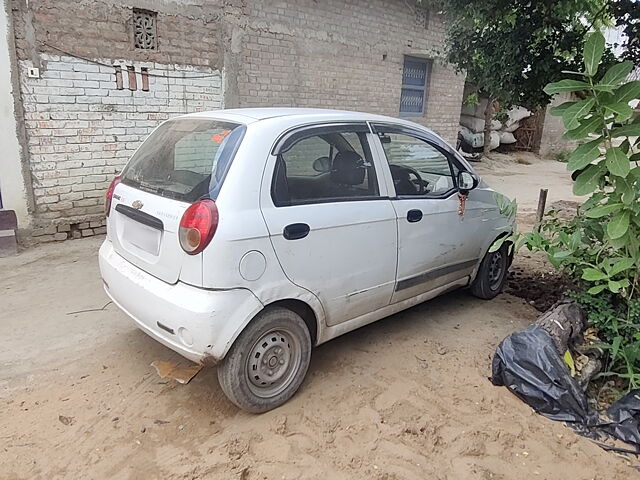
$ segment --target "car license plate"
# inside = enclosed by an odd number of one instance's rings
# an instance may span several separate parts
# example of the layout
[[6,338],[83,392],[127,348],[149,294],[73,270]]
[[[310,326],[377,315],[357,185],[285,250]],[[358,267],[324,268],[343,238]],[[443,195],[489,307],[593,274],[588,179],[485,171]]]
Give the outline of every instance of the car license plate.
[[136,221],[123,216],[124,226],[123,232],[126,241],[142,250],[155,256],[159,254],[161,235],[161,231],[155,228],[148,226]]

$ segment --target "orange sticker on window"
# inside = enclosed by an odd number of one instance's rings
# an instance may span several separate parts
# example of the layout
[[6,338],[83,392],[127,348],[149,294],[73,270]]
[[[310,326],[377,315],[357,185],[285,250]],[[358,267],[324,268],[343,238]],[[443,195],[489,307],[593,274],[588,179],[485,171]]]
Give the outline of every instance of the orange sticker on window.
[[211,141],[221,144],[225,138],[232,131],[228,130],[223,130],[222,132],[214,134],[211,138]]

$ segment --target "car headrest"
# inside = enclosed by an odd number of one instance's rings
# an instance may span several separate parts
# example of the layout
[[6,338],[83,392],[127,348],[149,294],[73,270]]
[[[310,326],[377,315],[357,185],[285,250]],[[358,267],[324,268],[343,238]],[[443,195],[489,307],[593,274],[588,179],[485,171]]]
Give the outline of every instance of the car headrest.
[[362,184],[365,178],[366,171],[363,159],[356,152],[350,151],[344,151],[337,154],[334,159],[330,177],[333,182],[345,185],[358,185]]

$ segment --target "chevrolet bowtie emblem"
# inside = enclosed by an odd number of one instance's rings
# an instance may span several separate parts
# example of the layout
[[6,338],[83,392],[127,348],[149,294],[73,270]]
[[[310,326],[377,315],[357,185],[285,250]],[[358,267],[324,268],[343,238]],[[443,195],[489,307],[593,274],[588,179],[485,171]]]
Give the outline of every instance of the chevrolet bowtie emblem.
[[143,203],[139,200],[135,200],[132,204],[132,206],[134,209],[138,209],[138,210],[142,208],[143,207]]

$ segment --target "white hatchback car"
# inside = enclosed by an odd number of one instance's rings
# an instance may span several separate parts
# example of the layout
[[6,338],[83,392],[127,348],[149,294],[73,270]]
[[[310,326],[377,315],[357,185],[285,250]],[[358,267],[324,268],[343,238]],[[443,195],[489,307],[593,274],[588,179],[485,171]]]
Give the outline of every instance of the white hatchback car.
[[480,180],[465,160],[434,132],[409,121],[369,114],[315,109],[267,108],[226,110],[186,115],[164,122],[143,143],[107,191],[108,235],[100,250],[100,269],[107,295],[147,334],[194,362],[218,365],[219,384],[232,402],[251,412],[264,412],[285,403],[297,390],[306,374],[313,346],[458,287],[470,286],[472,294],[490,299],[501,291],[510,261],[506,246],[488,254],[491,244],[514,229],[513,221],[500,212],[497,194]]

